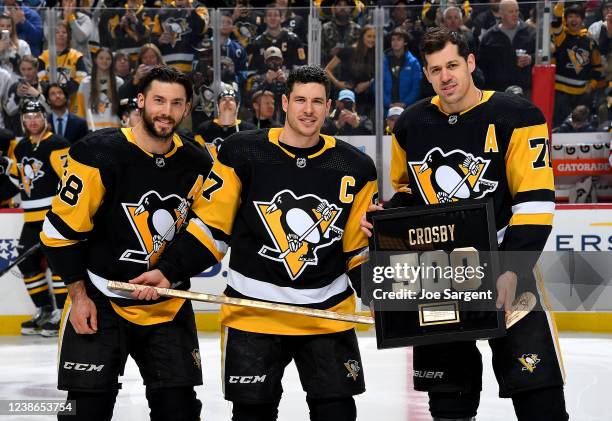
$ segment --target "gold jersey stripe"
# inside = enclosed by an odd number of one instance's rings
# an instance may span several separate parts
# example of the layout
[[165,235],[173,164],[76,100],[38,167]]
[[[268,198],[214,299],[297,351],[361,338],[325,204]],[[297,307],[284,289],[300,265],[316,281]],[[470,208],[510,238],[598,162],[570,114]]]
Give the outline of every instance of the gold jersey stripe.
[[[240,203],[240,195],[242,188],[241,182],[234,169],[215,160],[211,172],[222,178],[222,183],[218,190],[211,192],[211,200],[207,200],[203,195],[199,195],[193,204],[192,209],[196,216],[207,225],[220,230],[229,235],[231,234],[233,226],[233,222]],[[209,178],[205,181],[204,191],[219,184],[219,181]]]
[[392,136],[392,148],[390,170],[390,176],[392,185],[395,191],[400,192],[406,192],[409,185],[409,178],[407,165],[406,152],[399,144],[394,134]]
[[[270,334],[289,335],[304,335],[323,334],[339,332],[354,328],[353,323],[317,318],[294,314],[280,313],[275,311],[234,306],[222,305],[220,314],[222,325],[245,331]],[[356,300],[353,294],[345,300],[328,310],[346,313],[354,313]]]
[[[124,135],[130,143],[134,144],[146,154],[151,157],[155,156],[153,154],[145,150],[137,143],[133,133],[133,128],[122,128],[121,130]],[[163,156],[167,158],[175,154],[179,147],[183,146],[182,140],[179,135],[175,133],[173,136],[173,148]]]
[[377,192],[377,183],[375,179],[367,182],[363,188],[355,195],[347,221],[344,229],[344,233],[342,239],[344,252],[349,252],[367,247],[368,243],[368,239],[366,235],[360,228],[360,221],[362,217],[367,211],[368,207],[372,202],[373,198]]
[[31,277],[24,277],[24,282],[27,283],[31,283],[39,280],[45,277],[45,274],[43,273],[39,273]]
[[52,247],[64,247],[68,246],[73,245],[79,242],[78,240],[69,240],[52,238],[47,236],[44,232],[45,231],[41,231],[40,236],[40,238],[42,242],[45,246]]
[[509,224],[510,226],[517,225],[552,225],[553,219],[553,214],[549,213],[545,213],[541,214],[514,214],[511,218]]
[[[52,205],[53,213],[57,215],[60,219],[74,231],[81,233],[93,230],[93,218],[102,202],[106,190],[102,182],[99,169],[81,163],[69,156],[66,174],[61,181],[64,186],[71,177],[77,177],[82,183],[82,189],[78,194],[77,202],[72,206],[60,198],[60,195],[56,195],[53,200]],[[74,243],[66,243],[69,239],[64,241],[64,245],[69,245]]]
[[28,212],[24,212],[24,221],[27,222],[39,222],[44,220],[47,213],[49,209],[43,209],[43,210]]
[[111,300],[111,304],[116,313],[123,318],[135,324],[146,326],[172,321],[182,306],[186,299],[173,298],[173,299],[168,300],[157,303],[145,305],[139,305],[122,307],[118,305]]
[[203,231],[201,227],[196,224],[192,219],[188,224],[187,231],[188,232],[198,239],[198,241],[204,245],[215,257],[219,261],[223,259],[224,253],[218,250],[214,243],[214,239],[210,238],[207,233]]
[[[513,131],[505,158],[506,164],[506,175],[511,196],[514,197],[519,192],[523,192],[544,189],[554,191],[554,181],[552,168],[548,165],[550,160],[548,144],[548,129],[546,124],[540,124],[538,125],[518,128]],[[544,139],[545,143],[539,140]]]
[[[271,128],[268,133],[268,137],[269,141],[280,148],[284,153],[288,155],[292,158],[295,158],[295,154],[292,153],[280,145],[280,136],[284,128]],[[336,139],[331,136],[320,134],[320,136],[324,141],[324,146],[320,150],[313,154],[308,156],[309,159],[311,159],[321,155],[327,150],[332,148],[336,146]]]
[[43,286],[36,288],[29,290],[31,289],[28,289],[28,293],[30,296],[35,294],[49,289],[49,286],[47,285],[43,285]]

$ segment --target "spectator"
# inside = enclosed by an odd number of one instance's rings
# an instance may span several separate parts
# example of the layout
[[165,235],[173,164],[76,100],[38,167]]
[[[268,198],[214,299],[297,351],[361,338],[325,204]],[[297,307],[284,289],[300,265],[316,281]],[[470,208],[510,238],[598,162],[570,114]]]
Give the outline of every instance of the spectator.
[[393,30],[391,37],[391,48],[385,55],[383,60],[384,84],[384,106],[386,110],[391,103],[400,102],[409,105],[413,103],[419,98],[422,75],[421,67],[418,60],[407,49],[409,39],[409,35],[402,28],[397,28]]
[[131,71],[129,58],[123,53],[115,53],[114,56],[114,69],[115,75],[121,77],[125,81],[131,77]]
[[392,7],[390,7],[389,19],[385,25],[384,30],[385,38],[390,41],[391,35],[394,30],[399,27],[406,29],[404,26],[406,20],[413,18],[411,11],[408,5],[408,0],[394,0],[392,3]]
[[41,54],[43,42],[43,29],[42,20],[39,14],[35,11],[21,4],[21,0],[4,0],[4,9],[11,17],[16,26],[18,38],[26,41],[30,48],[32,55],[37,56],[37,57]]
[[406,108],[397,104],[392,104],[388,111],[387,115],[386,122],[385,134],[390,135],[393,133],[394,127],[397,120],[404,110]]
[[124,84],[120,87],[118,91],[120,99],[127,98],[129,99],[137,97],[137,88],[140,81],[154,66],[165,64],[159,48],[154,44],[149,43],[144,45],[139,49],[137,66],[133,73],[132,77],[128,77]]
[[289,6],[289,0],[276,0],[276,5],[281,15],[281,26],[289,31],[293,33],[301,40],[306,40],[308,35],[308,29],[307,24],[303,17],[293,12]]
[[264,52],[270,47],[274,46],[278,48],[282,51],[285,66],[290,70],[295,67],[305,64],[306,56],[302,41],[294,34],[281,27],[281,15],[279,9],[274,5],[266,7],[265,16],[266,29],[261,35],[256,38],[247,50],[249,54],[249,69],[260,73],[266,71]]
[[[80,83],[87,74],[83,58],[81,53],[74,49],[70,48],[71,38],[71,33],[70,26],[65,22],[58,22],[55,32],[57,76],[57,80],[59,84],[64,85],[67,92],[70,97],[70,103],[71,109],[76,109],[76,104],[75,97]],[[41,82],[48,82],[50,77],[49,60],[49,50],[45,50],[39,58],[39,70],[38,77]]]
[[[361,114],[365,114],[364,110],[372,110],[372,106],[374,99],[373,87],[375,67],[375,47],[376,37],[375,28],[370,25],[366,25],[361,29],[358,41],[355,45],[341,49],[331,60],[324,69],[337,90],[347,89],[352,90],[356,93],[359,106],[358,110]],[[334,69],[341,64],[340,76],[337,79],[334,75]]]
[[334,0],[331,10],[332,19],[322,25],[321,46],[321,62],[326,63],[342,49],[351,46],[357,42],[359,38],[359,32],[361,28],[356,22],[352,21],[350,15],[352,7],[347,0]]
[[43,94],[44,89],[39,82],[37,74],[38,63],[38,59],[30,55],[26,55],[21,58],[18,66],[20,77],[17,82],[13,83],[9,89],[6,102],[4,105],[4,109],[7,115],[6,126],[9,129],[17,136],[23,136],[23,131],[20,116],[20,110],[24,100],[38,100],[49,112],[50,109]]
[[602,9],[603,19],[590,25],[588,31],[592,38],[596,41],[601,54],[605,59],[606,66],[605,70],[606,78],[609,81],[612,77],[612,0],[607,0],[602,5]]
[[499,5],[499,13],[501,17],[501,22],[490,29],[484,35],[480,44],[478,63],[485,76],[485,88],[490,90],[503,91],[510,85],[517,85],[522,87],[527,97],[530,97],[531,83],[531,71],[534,60],[536,37],[536,30],[519,19],[519,7],[516,0],[502,0]]
[[48,122],[52,132],[61,136],[68,140],[70,144],[73,144],[88,134],[87,121],[68,111],[67,98],[67,93],[64,86],[56,83],[51,83],[47,88],[45,96],[48,104],[52,111],[48,118]]
[[[250,88],[249,92],[264,91],[269,91],[273,93],[276,103],[280,103],[282,96],[285,92],[286,81],[288,72],[284,66],[283,55],[278,47],[269,47],[264,54],[266,70],[253,76],[249,81]],[[279,109],[274,117],[278,120],[284,120],[284,114]]]
[[560,125],[577,105],[592,106],[592,91],[597,88],[602,88],[605,82],[602,62],[599,50],[594,40],[588,35],[588,31],[583,27],[584,9],[576,4],[566,9],[562,3],[557,3],[554,8],[554,19],[551,25],[551,29],[555,51],[553,55],[553,61],[556,65],[555,88],[555,101],[553,121],[553,127]]
[[273,92],[265,90],[263,91],[256,91],[252,96],[252,107],[254,115],[252,122],[257,129],[262,129],[276,127],[282,127],[278,121],[274,120],[275,110],[275,96]]
[[111,16],[108,17],[108,26],[110,38],[109,43],[104,43],[101,34],[101,45],[111,47],[114,51],[127,54],[131,62],[134,62],[137,54],[143,43],[147,41],[150,35],[150,25],[152,20],[147,9],[143,7],[139,0],[127,0],[123,9],[114,9]]
[[114,66],[112,53],[110,49],[106,47],[102,47],[97,52],[94,59],[91,76],[85,77],[81,83],[77,95],[77,110],[76,114],[80,117],[86,119],[89,131],[96,131],[103,128],[114,127],[120,127],[118,89],[124,83],[123,80],[114,74]]
[[[77,0],[60,0],[56,13],[57,23],[64,22],[70,27],[71,37],[71,41],[70,46],[82,54],[86,69],[89,74],[92,65],[89,42],[94,30],[94,25],[89,15],[85,13],[77,7]],[[44,23],[44,32],[48,38],[50,32],[46,21]]]
[[[438,7],[435,0],[425,0],[423,4],[423,10],[422,8],[421,18],[426,27],[437,26],[444,24],[443,10]],[[469,1],[465,0],[461,10],[460,8],[461,13],[462,25],[466,25],[471,23],[471,18],[472,10]],[[447,2],[447,7],[455,7],[459,8],[458,4],[453,0]]]
[[374,134],[374,129],[372,121],[366,115],[359,115],[357,111],[356,97],[353,91],[346,89],[340,91],[338,98],[335,102],[335,108],[328,117],[321,133],[334,136],[343,136],[370,135]]
[[191,116],[191,123],[192,131],[195,131],[202,123],[213,119],[216,105],[216,100],[214,91],[212,86],[213,80],[212,53],[212,43],[209,39],[199,47],[199,53],[195,62],[194,67],[190,75],[194,85],[194,93]]
[[486,8],[472,18],[473,26],[473,34],[476,39],[480,40],[486,31],[492,27],[498,24],[499,18],[499,4],[500,0],[489,0],[489,5],[482,5]]
[[561,124],[555,132],[560,133],[578,133],[593,132],[597,130],[591,125],[591,117],[590,113],[589,108],[584,105],[577,105],[572,112],[569,119],[568,119]]
[[442,22],[449,30],[461,33],[468,43],[471,53],[476,54],[478,49],[478,39],[474,37],[472,30],[466,27],[463,22],[463,12],[458,6],[449,6],[442,12]]
[[18,65],[21,57],[31,54],[30,48],[27,42],[18,38],[15,25],[11,16],[8,13],[4,12],[0,14],[0,29],[1,33],[0,38],[0,66],[13,75],[18,75]]
[[165,7],[155,15],[152,33],[156,43],[159,47],[166,64],[186,73],[191,71],[195,51],[193,47],[200,44],[208,28],[209,18],[208,8],[201,6],[191,8],[189,0],[174,0],[174,7]]
[[226,88],[218,95],[218,117],[211,121],[207,121],[198,127],[195,138],[198,143],[209,150],[215,158],[219,148],[225,139],[234,133],[247,130],[254,130],[255,126],[250,123],[241,121],[237,117],[239,106],[237,92],[230,88]]
[[232,17],[234,24],[234,35],[236,39],[244,48],[248,48],[258,34],[258,27],[261,22],[261,17],[252,12],[252,8],[248,6],[248,2],[244,1],[236,1],[235,6],[233,10]]
[[221,17],[221,26],[219,31],[220,35],[221,52],[221,56],[227,57],[233,61],[234,65],[234,70],[240,86],[245,82],[247,75],[247,54],[245,48],[237,41],[231,38],[234,28],[232,15],[228,13],[224,13]]
[[134,127],[139,124],[142,120],[138,106],[136,98],[130,99],[125,99],[121,100],[120,105],[120,112],[121,126],[126,128],[129,127]]

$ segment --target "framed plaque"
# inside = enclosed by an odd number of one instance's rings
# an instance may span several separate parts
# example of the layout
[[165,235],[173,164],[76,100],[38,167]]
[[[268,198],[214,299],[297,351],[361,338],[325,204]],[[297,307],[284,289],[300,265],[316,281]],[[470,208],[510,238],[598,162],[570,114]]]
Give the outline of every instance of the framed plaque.
[[476,201],[475,202],[392,209],[368,213],[367,218],[373,225],[373,234],[370,238],[370,260],[366,266],[362,296],[371,298],[375,314],[377,344],[379,349],[499,337],[505,334],[504,312],[496,308],[496,282],[500,271],[497,252],[497,237],[492,202]]

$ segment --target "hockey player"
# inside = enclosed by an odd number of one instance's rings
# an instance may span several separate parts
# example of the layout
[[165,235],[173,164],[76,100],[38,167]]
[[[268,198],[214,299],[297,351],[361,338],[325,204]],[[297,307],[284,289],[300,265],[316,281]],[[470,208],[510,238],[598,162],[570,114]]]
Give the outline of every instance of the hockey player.
[[[147,303],[114,293],[105,287],[109,279],[127,280],[154,266],[167,245],[181,229],[194,199],[202,193],[202,187],[211,167],[212,158],[197,146],[183,140],[174,132],[191,109],[192,85],[185,75],[170,67],[158,66],[149,71],[139,84],[138,104],[143,121],[134,128],[106,129],[92,133],[71,148],[65,176],[45,222],[41,239],[52,266],[67,284],[70,302],[62,324],[62,338],[59,358],[58,389],[69,391],[67,399],[76,401],[76,416],[60,416],[59,420],[110,420],[119,387],[118,377],[123,371],[128,355],[133,357],[143,377],[152,420],[194,421],[199,419],[201,406],[193,387],[202,383],[201,365],[192,304],[181,299],[166,299]],[[188,278],[176,279],[175,288],[188,289],[190,285]]]
[[216,157],[218,149],[226,138],[235,133],[247,130],[252,130],[256,128],[255,124],[238,119],[239,102],[236,91],[232,88],[226,86],[219,94],[217,98],[218,110],[218,117],[210,121],[206,121],[197,128],[195,139],[200,145],[207,148],[212,155]]
[[[465,40],[459,35],[444,28],[435,28],[425,34],[421,44],[423,71],[438,95],[418,102],[404,111],[396,123],[392,138],[391,181],[397,193],[384,207],[453,203],[486,197],[493,200],[499,245],[501,251],[530,251],[536,256],[543,248],[550,233],[554,207],[554,187],[546,122],[541,112],[527,100],[515,95],[476,89],[471,76],[476,64]],[[500,386],[499,397],[512,398],[518,421],[561,421],[569,419],[565,410],[563,387],[564,380],[554,324],[540,306],[539,311],[533,311],[508,331],[506,336],[489,341],[493,354],[493,367]],[[432,378],[414,377],[415,390],[429,391],[430,411],[435,421],[472,420],[478,409],[482,382],[482,365],[481,356],[474,341],[414,347],[414,373],[426,371],[443,372],[443,376]],[[517,286],[517,273],[521,278],[520,286],[539,294],[531,271],[536,259],[528,265],[518,265],[512,261],[504,262],[503,273],[497,281],[497,307],[510,310]],[[372,227],[363,217],[361,226],[367,230]]]
[[[354,286],[360,292],[360,267],[367,249],[366,236],[359,230],[359,217],[377,197],[376,170],[370,158],[345,142],[329,136],[320,135],[320,130],[331,105],[329,81],[321,67],[303,66],[290,73],[283,105],[287,117],[284,127],[234,134],[223,143],[202,195],[193,206],[196,217],[190,220],[187,230],[165,252],[157,269],[146,273],[130,282],[166,287],[187,276],[193,276],[221,259],[230,245],[232,249],[225,295],[348,312],[355,310]],[[296,363],[309,407],[311,420],[356,420],[356,409],[353,396],[364,391],[364,382],[358,345],[353,325],[349,323],[282,314],[275,311],[222,306],[223,379],[225,399],[233,402],[233,421],[276,420],[282,391],[281,380],[285,368],[292,359]],[[140,299],[158,298],[154,289],[148,288],[133,294]]]
[[[10,178],[19,189],[24,216],[24,223],[19,242],[20,254],[39,243],[39,236],[45,216],[50,207],[67,160],[69,144],[65,139],[52,133],[47,121],[46,111],[41,102],[34,100],[26,100],[21,107],[21,117],[25,136],[16,146],[14,152],[14,163],[11,168]],[[28,293],[37,309],[35,317],[21,324],[21,334],[28,335],[57,336],[61,313],[66,297],[66,288],[56,272],[52,273],[53,292],[57,306],[55,310],[46,277],[46,267],[42,251],[38,250],[18,266],[22,274]]]

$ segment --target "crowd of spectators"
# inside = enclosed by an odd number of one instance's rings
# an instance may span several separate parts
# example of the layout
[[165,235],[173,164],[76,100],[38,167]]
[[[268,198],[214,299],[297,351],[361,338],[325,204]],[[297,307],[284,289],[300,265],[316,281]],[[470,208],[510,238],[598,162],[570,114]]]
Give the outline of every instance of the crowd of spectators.
[[[202,130],[229,121],[231,127],[277,127],[285,122],[281,102],[288,71],[307,62],[309,1],[291,0],[264,1],[239,0],[4,0],[0,8],[0,126],[22,136],[20,105],[26,99],[38,99],[53,117],[62,113],[67,121],[91,131],[106,127],[119,127],[129,121],[124,104],[133,104],[139,82],[154,65],[167,64],[190,74],[196,88],[191,116],[185,121],[183,129],[203,138]],[[428,27],[443,25],[465,36],[479,66],[473,74],[478,88],[516,92],[530,99],[532,91],[532,69],[537,57],[535,3],[500,0],[479,4],[449,0],[408,1],[314,0],[321,25],[321,62],[333,84],[331,113],[323,131],[337,136],[375,133],[376,64],[376,32],[370,6],[385,6],[383,86],[385,129],[405,107],[433,93],[422,72],[417,43]],[[556,130],[568,130],[574,117],[585,115],[583,107],[589,112],[588,128],[608,130],[611,74],[612,0],[596,0],[582,3],[555,3],[551,34],[552,57],[557,66],[554,124]],[[213,87],[213,34],[211,23],[211,8],[220,8],[221,89]],[[220,117],[221,103],[230,97],[235,104],[234,118]],[[66,103],[63,111],[53,107],[49,91],[65,96]],[[55,7],[54,27],[48,24],[47,7]],[[52,36],[56,53],[53,58],[48,46]],[[219,96],[219,91],[232,91],[232,95]],[[65,136],[67,125],[60,126]],[[52,119],[54,131],[58,120]]]

